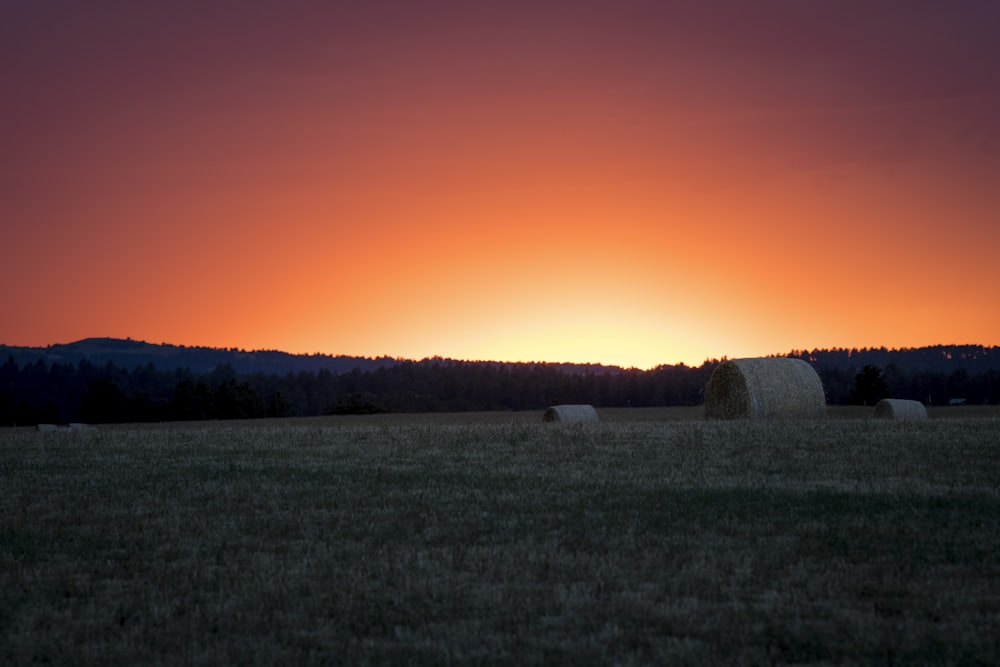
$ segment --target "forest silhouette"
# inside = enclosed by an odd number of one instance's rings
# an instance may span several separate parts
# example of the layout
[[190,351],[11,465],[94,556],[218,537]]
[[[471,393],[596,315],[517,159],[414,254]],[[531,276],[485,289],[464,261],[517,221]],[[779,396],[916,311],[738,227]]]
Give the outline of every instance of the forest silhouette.
[[[591,364],[460,361],[436,357],[417,361],[386,358],[376,359],[170,346],[112,339],[91,339],[75,344],[37,348],[0,347],[0,425],[76,422],[101,423],[280,417],[389,412],[434,412],[540,410],[557,403],[588,403],[598,407],[694,406],[702,403],[705,384],[721,359],[706,360],[701,366],[665,365],[646,370]],[[819,372],[830,405],[871,404],[885,396],[914,399],[929,405],[1000,403],[1000,347],[943,345],[919,348],[893,349],[877,348],[792,351],[786,355],[806,360]]]

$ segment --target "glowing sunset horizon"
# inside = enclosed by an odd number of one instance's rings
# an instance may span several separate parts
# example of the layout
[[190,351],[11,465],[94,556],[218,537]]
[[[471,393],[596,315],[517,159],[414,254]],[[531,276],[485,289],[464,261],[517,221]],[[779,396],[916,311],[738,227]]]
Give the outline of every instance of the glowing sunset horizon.
[[941,344],[1000,345],[1000,311],[995,302],[1000,242],[1000,8],[986,3],[749,3],[721,0],[695,5],[668,3],[264,2],[76,3],[12,3],[0,10],[0,62],[8,103],[0,107],[0,225],[2,233],[0,344],[38,346],[104,336],[183,345],[374,357],[597,363],[639,368],[821,348],[912,347]]

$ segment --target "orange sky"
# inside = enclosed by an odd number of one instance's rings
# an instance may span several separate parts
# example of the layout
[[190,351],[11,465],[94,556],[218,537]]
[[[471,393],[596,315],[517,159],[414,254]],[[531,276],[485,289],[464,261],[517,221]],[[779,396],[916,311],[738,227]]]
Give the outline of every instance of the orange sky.
[[597,362],[640,367],[822,347],[911,346],[944,343],[1000,344],[1000,261],[1000,5],[981,2],[701,2],[238,2],[63,2],[0,5],[0,221],[2,232],[0,344],[44,345],[93,336],[130,337],[154,342],[372,356]]

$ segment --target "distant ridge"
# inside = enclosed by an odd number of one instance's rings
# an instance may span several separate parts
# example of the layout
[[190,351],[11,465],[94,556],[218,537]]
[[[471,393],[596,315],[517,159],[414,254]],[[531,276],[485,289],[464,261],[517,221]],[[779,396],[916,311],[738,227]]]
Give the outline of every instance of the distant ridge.
[[800,358],[810,363],[818,369],[828,368],[839,369],[861,368],[866,365],[871,365],[884,369],[894,368],[900,371],[913,372],[918,371],[950,373],[961,370],[972,372],[1000,371],[1000,347],[965,344],[950,344],[898,349],[876,348],[842,348],[807,350],[794,350],[784,356]]
[[128,339],[106,338],[89,338],[65,344],[55,344],[44,347],[20,347],[0,345],[0,363],[12,357],[21,366],[41,361],[48,365],[57,363],[76,365],[83,360],[100,367],[111,363],[120,368],[130,369],[150,365],[159,370],[187,368],[196,373],[207,373],[222,365],[229,365],[239,374],[265,373],[283,375],[289,373],[327,371],[337,374],[350,372],[356,369],[364,371],[395,365],[400,361],[389,357],[374,358],[315,354],[294,354],[272,350],[249,351],[233,348],[192,347],[162,343],[156,344]]
[[[112,362],[118,368],[129,369],[150,365],[159,370],[188,369],[196,373],[207,373],[222,365],[230,365],[237,374],[260,373],[282,375],[289,373],[327,371],[337,374],[348,373],[357,370],[363,372],[419,361],[385,356],[371,358],[342,355],[314,354],[295,354],[273,350],[247,350],[236,348],[218,348],[176,345],[164,343],[155,344],[131,339],[94,337],[64,344],[55,344],[44,347],[24,347],[0,345],[0,364],[12,357],[20,366],[36,363],[77,365],[82,360],[100,367]],[[467,363],[477,363],[501,366],[522,365],[527,366],[544,365],[571,375],[588,373],[615,374],[623,372],[622,367],[595,363],[467,361],[438,357],[431,357],[418,362],[451,366]]]
[[[519,366],[544,366],[570,375],[593,374],[618,374],[628,372],[619,366],[590,363],[544,362],[467,361],[436,357],[420,360],[413,360],[383,356],[375,358],[324,354],[295,354],[273,350],[251,350],[151,343],[130,339],[94,337],[64,344],[55,344],[44,347],[25,347],[0,345],[0,364],[11,358],[20,366],[37,363],[78,365],[82,360],[100,367],[112,362],[117,368],[130,369],[150,365],[159,370],[188,369],[196,373],[207,373],[226,364],[239,374],[284,375],[290,373],[327,371],[338,375],[355,371],[366,372],[406,363],[437,364],[444,366],[471,364],[508,367]],[[1000,371],[1000,346],[960,345],[938,345],[915,348],[844,348],[797,350],[775,356],[789,356],[803,359],[818,369],[856,370],[870,364],[884,369],[891,367],[908,372],[923,371],[946,372],[965,370],[971,372]],[[719,359],[707,359],[704,363],[713,366]]]

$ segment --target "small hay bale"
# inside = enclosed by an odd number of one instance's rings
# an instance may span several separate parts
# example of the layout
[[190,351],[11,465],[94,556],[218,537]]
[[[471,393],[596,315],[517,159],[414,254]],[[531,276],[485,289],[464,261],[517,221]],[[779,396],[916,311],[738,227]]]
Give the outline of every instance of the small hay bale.
[[826,416],[825,394],[821,380],[811,365],[801,359],[777,357],[773,358],[750,358],[725,361],[715,369],[705,389],[705,417],[711,419],[765,418],[771,417],[794,418],[814,418]]
[[72,422],[67,425],[70,430],[83,431],[94,431],[97,429],[93,426],[85,423]]
[[546,409],[543,415],[543,422],[584,423],[598,423],[599,421],[596,410],[590,404],[567,404],[553,406]]
[[917,419],[928,419],[928,414],[926,408],[920,401],[905,399],[886,398],[879,401],[874,408],[874,415],[876,418],[893,419],[904,419],[908,420]]
[[58,432],[64,430],[64,427],[58,425],[52,424],[40,423],[36,425],[36,430],[40,432]]

